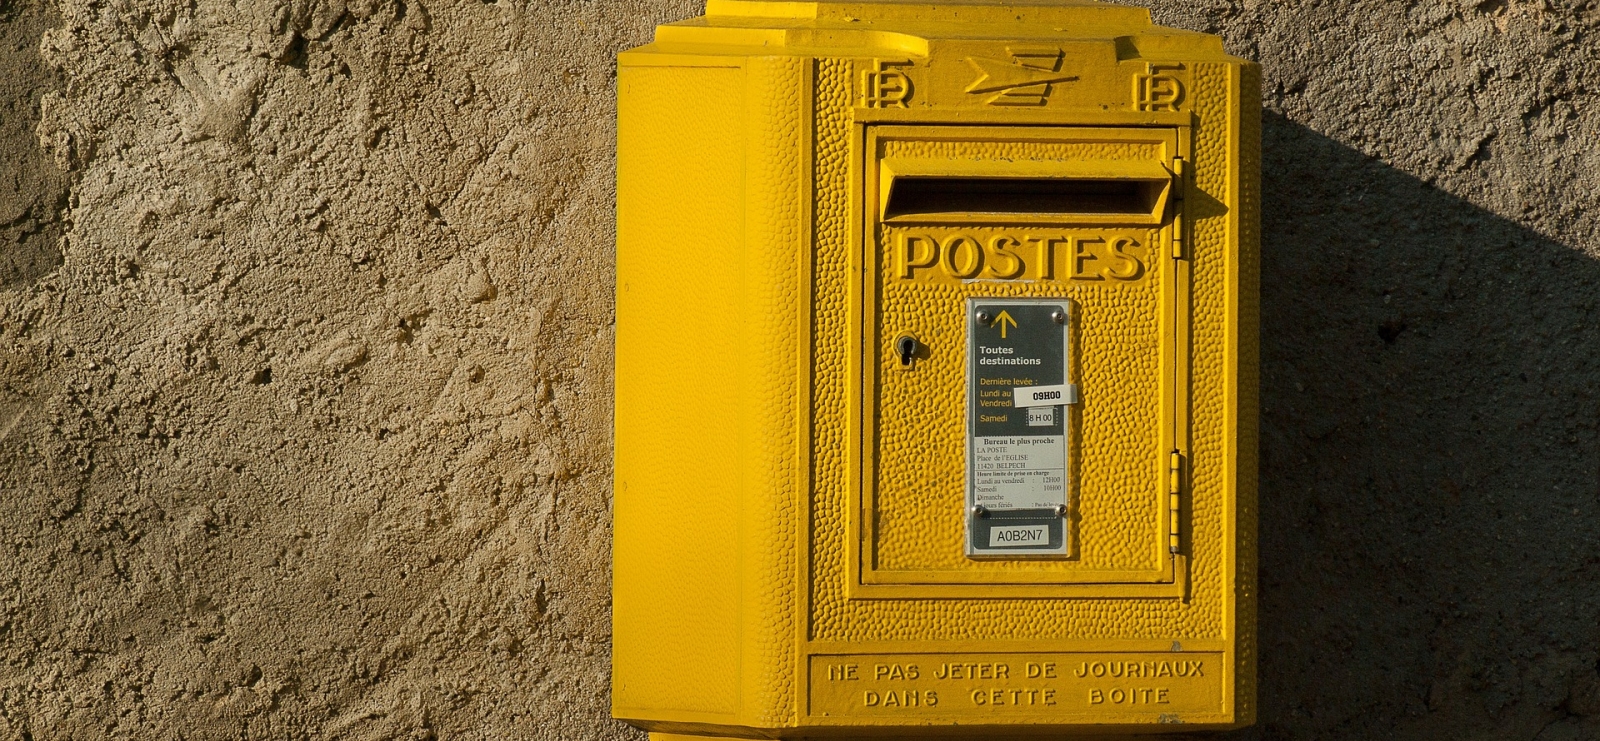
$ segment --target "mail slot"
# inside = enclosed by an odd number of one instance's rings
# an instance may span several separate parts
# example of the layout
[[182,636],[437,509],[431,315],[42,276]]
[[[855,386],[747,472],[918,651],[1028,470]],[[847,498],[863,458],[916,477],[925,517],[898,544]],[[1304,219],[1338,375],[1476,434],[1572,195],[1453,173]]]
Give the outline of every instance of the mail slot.
[[710,0],[705,17],[659,26],[654,42],[619,57],[618,207],[613,568],[613,714],[658,738],[951,737],[1237,728],[1255,716],[1255,534],[1258,68],[1224,53],[1217,37],[1152,26],[1146,10],[1109,5]]
[[1075,221],[1102,219],[1157,223],[1163,217],[1173,175],[1161,163],[1083,160],[1059,162],[1039,161],[910,160],[902,159],[881,162],[881,210],[888,221],[937,221],[963,223],[999,217],[1021,222],[1042,220]]

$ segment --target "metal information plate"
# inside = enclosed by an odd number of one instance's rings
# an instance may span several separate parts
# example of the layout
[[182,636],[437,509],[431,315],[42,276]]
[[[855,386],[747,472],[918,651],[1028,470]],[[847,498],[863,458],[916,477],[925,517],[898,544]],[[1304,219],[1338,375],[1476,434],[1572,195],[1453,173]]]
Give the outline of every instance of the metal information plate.
[[1071,304],[1063,299],[968,299],[967,304],[968,329],[967,468],[967,556],[976,557],[1050,556],[1068,554],[1066,519],[1068,511],[1068,404],[1077,403],[1077,388],[1068,376],[1069,331],[1072,319]]

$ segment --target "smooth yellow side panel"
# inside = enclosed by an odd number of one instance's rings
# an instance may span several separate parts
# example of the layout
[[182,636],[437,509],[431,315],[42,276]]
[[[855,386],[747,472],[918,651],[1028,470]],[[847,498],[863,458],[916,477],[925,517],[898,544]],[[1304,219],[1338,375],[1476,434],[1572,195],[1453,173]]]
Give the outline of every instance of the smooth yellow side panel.
[[745,70],[737,67],[625,67],[619,71],[619,114],[616,396],[613,704],[624,717],[640,711],[674,711],[726,722],[740,709],[741,511],[744,370],[738,360],[746,325],[739,303],[743,292]]

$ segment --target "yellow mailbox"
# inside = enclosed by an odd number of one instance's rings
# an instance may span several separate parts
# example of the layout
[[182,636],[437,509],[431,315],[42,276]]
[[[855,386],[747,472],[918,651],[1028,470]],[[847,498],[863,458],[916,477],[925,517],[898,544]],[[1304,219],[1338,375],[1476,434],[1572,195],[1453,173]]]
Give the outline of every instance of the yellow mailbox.
[[706,17],[659,26],[654,42],[619,58],[613,714],[666,740],[682,737],[799,738],[937,735],[955,737],[1239,727],[1255,718],[1258,68],[1224,53],[1217,37],[1152,26],[1147,10],[1071,0],[956,3],[710,0]]

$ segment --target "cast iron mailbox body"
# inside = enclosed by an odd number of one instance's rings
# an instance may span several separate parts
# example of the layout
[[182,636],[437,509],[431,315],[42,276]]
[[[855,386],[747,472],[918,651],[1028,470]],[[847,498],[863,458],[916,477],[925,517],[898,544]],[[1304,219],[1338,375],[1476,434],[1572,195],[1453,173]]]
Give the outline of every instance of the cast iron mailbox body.
[[1146,10],[1094,3],[710,2],[707,16],[658,28],[655,42],[619,57],[619,104],[613,714],[660,736],[814,737],[931,732],[985,738],[1008,732],[1149,731],[1158,723],[1222,729],[1254,720],[1255,449],[1258,102],[1256,66],[1224,54],[1216,37],[1151,26]]

